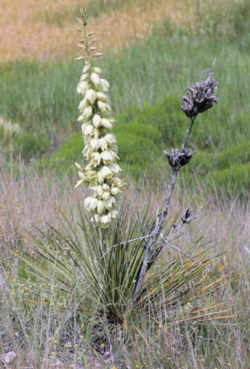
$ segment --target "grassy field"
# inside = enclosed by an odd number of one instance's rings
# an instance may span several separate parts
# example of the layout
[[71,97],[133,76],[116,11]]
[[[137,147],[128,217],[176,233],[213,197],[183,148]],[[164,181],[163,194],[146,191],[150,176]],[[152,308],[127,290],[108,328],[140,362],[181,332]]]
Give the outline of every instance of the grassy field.
[[[76,209],[84,194],[82,189],[76,191],[72,189],[72,182],[68,180],[60,181],[53,177],[41,177],[34,173],[28,173],[23,169],[23,173],[19,180],[2,172],[1,177],[1,247],[3,257],[1,269],[6,280],[8,289],[1,292],[1,353],[13,350],[17,353],[16,367],[52,368],[56,361],[64,368],[69,368],[71,364],[76,368],[179,368],[219,368],[246,369],[248,364],[247,338],[249,326],[247,309],[249,285],[249,257],[247,249],[249,242],[249,211],[235,202],[225,205],[210,201],[203,192],[202,203],[200,195],[192,193],[184,195],[178,190],[172,204],[169,222],[173,221],[190,204],[197,219],[189,227],[182,230],[182,236],[174,242],[180,249],[187,253],[198,248],[199,240],[202,236],[201,247],[210,250],[210,255],[222,255],[211,263],[210,268],[215,268],[218,262],[226,268],[222,275],[224,281],[216,293],[202,299],[199,306],[204,307],[215,304],[214,311],[223,310],[226,317],[234,313],[233,318],[216,320],[219,315],[212,316],[210,320],[179,323],[184,313],[179,311],[169,323],[164,323],[164,314],[170,315],[172,311],[161,311],[156,321],[149,317],[142,320],[137,316],[136,320],[128,321],[126,337],[121,337],[115,342],[111,356],[97,354],[91,348],[92,327],[99,322],[93,309],[93,319],[86,311],[76,315],[70,290],[64,301],[57,305],[56,282],[50,279],[50,291],[39,297],[29,281],[24,284],[18,272],[18,255],[26,250],[33,252],[35,245],[30,238],[35,226],[48,233],[48,223],[62,230],[63,225],[59,214],[70,215],[71,209]],[[162,202],[164,181],[157,188],[148,182],[143,185],[143,189],[137,190],[131,185],[122,196],[138,209],[148,202],[151,193],[151,209],[157,209]],[[176,256],[176,250],[167,247],[157,268],[161,268]],[[49,301],[49,306],[42,301]],[[187,306],[186,314],[190,313]]]
[[[79,7],[86,7],[89,11],[90,15],[99,15],[99,18],[92,17],[91,23],[100,41],[100,47],[104,49],[110,48],[120,49],[130,41],[136,37],[143,38],[150,33],[154,24],[165,17],[173,15],[174,20],[178,20],[180,11],[173,0],[163,1],[158,1],[156,7],[153,1],[146,1],[139,0],[131,2],[129,8],[125,7],[130,1],[110,0],[86,0],[82,2],[78,0],[70,1],[60,1],[52,2],[48,0],[44,1],[27,0],[25,6],[17,0],[11,6],[9,1],[4,1],[1,8],[2,15],[0,23],[3,32],[3,36],[0,42],[0,48],[1,62],[17,60],[30,60],[37,59],[44,61],[64,57],[72,58],[76,51],[75,41],[78,35],[75,22],[75,16],[79,14]],[[181,1],[185,4],[185,0]]]
[[[201,175],[217,170],[224,171],[220,173],[212,173],[210,180],[217,182],[220,188],[232,197],[243,194],[249,190],[249,151],[247,147],[241,156],[241,145],[246,146],[250,136],[249,125],[249,41],[246,36],[247,25],[241,24],[241,29],[236,37],[231,38],[231,34],[222,37],[218,30],[213,38],[209,33],[204,35],[190,34],[184,29],[179,29],[168,20],[148,38],[135,41],[118,54],[108,53],[100,63],[105,71],[105,76],[111,83],[111,98],[117,121],[116,131],[120,150],[122,165],[126,171],[138,177],[143,169],[152,167],[151,163],[158,159],[160,168],[162,160],[161,154],[162,148],[169,148],[181,142],[186,125],[186,119],[180,108],[183,94],[192,83],[205,78],[207,72],[214,62],[214,76],[219,82],[218,93],[219,103],[213,111],[199,118],[199,128],[194,131],[195,139],[193,149],[200,152],[193,163],[193,171]],[[76,62],[65,60],[50,63],[26,62],[14,62],[0,65],[2,80],[0,88],[1,93],[0,110],[4,119],[18,123],[22,128],[22,136],[13,141],[11,154],[15,157],[21,157],[28,162],[32,159],[42,158],[42,168],[56,168],[57,172],[71,171],[72,163],[80,157],[82,144],[78,126],[76,122],[79,99],[75,89],[80,73],[80,67]],[[222,166],[217,159],[217,155],[227,158]],[[140,145],[133,144],[141,137]],[[236,170],[230,168],[234,165],[239,166]],[[230,22],[237,24],[236,20]]]
[[[249,361],[248,333],[249,329],[249,306],[250,226],[249,198],[250,188],[250,110],[249,106],[250,84],[250,6],[247,0],[172,1],[118,0],[72,1],[26,0],[25,6],[18,1],[2,0],[0,26],[3,31],[0,40],[0,164],[0,248],[2,255],[0,263],[0,363],[4,362],[6,353],[13,351],[16,355],[11,368],[138,369],[247,369]],[[99,45],[106,55],[98,62],[111,86],[111,101],[117,123],[115,129],[124,176],[128,184],[121,197],[120,208],[121,218],[108,237],[112,247],[120,242],[147,234],[164,201],[170,170],[162,151],[181,145],[188,123],[181,109],[182,97],[192,83],[205,79],[211,67],[219,84],[216,95],[220,101],[212,109],[197,118],[191,143],[195,156],[181,173],[164,230],[171,242],[165,246],[158,261],[148,273],[142,297],[157,296],[144,302],[126,299],[122,289],[124,280],[121,272],[130,266],[128,258],[139,257],[146,243],[127,244],[109,257],[110,251],[95,255],[103,241],[103,233],[87,227],[90,231],[84,234],[84,218],[79,211],[88,192],[87,188],[74,189],[76,178],[75,161],[81,162],[82,139],[77,121],[79,100],[76,90],[82,67],[71,59],[77,54],[76,46],[78,38],[74,19],[80,6],[86,6],[90,17],[89,29],[96,32]],[[106,305],[94,297],[91,279],[97,283],[103,296],[111,282],[111,295]],[[190,224],[178,226],[187,208],[191,208],[194,219]],[[83,252],[72,258],[79,242]],[[29,269],[27,261],[34,260],[33,269]],[[89,262],[89,267],[89,280],[84,273]],[[118,287],[112,286],[114,280],[119,280]],[[113,308],[118,315],[107,313]],[[69,245],[76,248],[70,253]]]

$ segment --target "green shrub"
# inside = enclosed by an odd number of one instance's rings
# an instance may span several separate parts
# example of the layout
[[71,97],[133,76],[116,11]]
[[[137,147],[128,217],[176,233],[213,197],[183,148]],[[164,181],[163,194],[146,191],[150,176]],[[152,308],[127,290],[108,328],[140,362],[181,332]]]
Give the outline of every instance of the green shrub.
[[242,141],[242,142],[238,144],[228,148],[223,151],[223,152],[215,154],[215,164],[218,169],[225,169],[230,166],[238,164],[242,164],[250,162],[250,148],[249,141]]
[[184,115],[180,110],[181,101],[175,96],[170,95],[164,98],[159,104],[151,105],[146,105],[142,112],[137,115],[136,121],[142,124],[149,124],[155,127],[160,131],[161,135],[161,139],[164,144],[170,146],[174,146],[181,142],[183,135],[183,127],[187,127],[186,119]]
[[189,170],[185,169],[187,174],[190,170],[195,173],[201,176],[207,175],[208,172],[217,170],[221,170],[226,169],[234,165],[246,163],[250,161],[250,147],[248,141],[243,141],[238,144],[231,146],[220,152],[211,153],[209,152],[203,151],[195,153],[195,154],[189,166]]
[[250,191],[250,164],[240,164],[238,165],[234,165],[229,168],[218,171],[211,172],[208,177],[208,181],[209,185],[216,188],[216,192],[223,196],[230,197],[234,197],[241,198],[249,195]]
[[120,134],[124,133],[126,134],[130,134],[137,137],[140,136],[146,138],[150,140],[156,144],[159,144],[161,141],[161,134],[159,130],[155,127],[149,124],[146,125],[141,123],[135,120],[130,123],[125,125],[121,125],[117,127],[115,131],[117,135],[118,134],[120,133]]
[[[131,174],[136,177],[146,169],[153,165],[156,158],[160,156],[163,149],[179,146],[183,138],[183,133],[187,125],[185,116],[180,109],[180,100],[175,96],[171,95],[165,97],[161,103],[153,105],[146,105],[142,111],[135,107],[130,108],[117,117],[117,124],[115,130],[119,147],[119,153],[122,167]],[[224,108],[217,114],[216,110],[209,112],[209,116],[205,113],[199,120],[194,128],[193,135],[196,143],[193,147],[195,154],[188,169],[200,176],[205,176],[208,172],[219,169],[225,169],[229,166],[249,161],[250,150],[248,141],[246,139],[242,140],[242,131],[246,126],[249,119],[249,115],[246,111],[236,118],[232,119]],[[51,168],[56,167],[58,171],[62,171],[66,170],[80,157],[82,148],[82,140],[80,134],[75,134],[63,145],[59,149],[52,157],[49,165]],[[226,129],[224,124],[228,122],[231,118],[232,124],[231,129]],[[240,143],[232,145],[232,141],[238,136]],[[192,176],[185,169],[187,178]],[[220,123],[222,120],[220,113],[222,113],[224,122]],[[217,152],[218,148],[223,151]],[[206,150],[197,152],[199,150]]]
[[157,147],[150,139],[139,136],[136,136],[130,133],[120,132],[116,134],[119,150],[119,155],[121,160],[121,164],[129,165],[140,168],[141,171],[150,165],[153,161],[159,154],[159,150]]
[[77,133],[77,134],[72,135],[72,137],[62,145],[59,148],[52,156],[51,158],[43,160],[42,167],[47,168],[54,170],[58,173],[64,173],[68,172],[79,158],[81,156],[81,152],[83,148],[83,144],[82,135]]
[[15,151],[15,155],[20,157],[26,161],[28,161],[32,158],[36,158],[40,157],[44,154],[45,154],[48,148],[48,143],[45,137],[41,135],[36,137],[35,136],[27,135],[23,135],[16,138],[14,143]]
[[[158,129],[150,125],[144,125],[138,122],[134,121],[132,123],[126,124],[122,124],[116,128],[116,133],[119,149],[119,154],[123,168],[125,169],[131,168],[130,174],[136,176],[143,172],[144,169],[150,166],[155,158],[160,155],[161,151],[160,138],[161,140],[161,134]],[[83,148],[83,142],[81,134],[74,134],[67,142],[63,144],[49,160],[48,166],[45,161],[44,163],[45,167],[54,168],[61,173],[68,170],[75,161],[81,160],[81,152]]]
[[247,32],[249,37],[250,33],[250,4],[248,0],[244,0],[236,4],[234,4],[233,11],[232,24],[236,33],[237,36],[244,35],[246,35]]

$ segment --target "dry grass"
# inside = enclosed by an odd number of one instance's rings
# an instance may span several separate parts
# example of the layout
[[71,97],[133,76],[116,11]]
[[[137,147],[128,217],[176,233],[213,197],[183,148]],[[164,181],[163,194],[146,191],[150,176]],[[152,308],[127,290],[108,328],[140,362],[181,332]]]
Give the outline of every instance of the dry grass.
[[[2,170],[0,177],[0,245],[2,255],[8,255],[10,250],[18,250],[20,246],[20,239],[25,241],[26,246],[31,247],[30,240],[26,235],[33,225],[44,228],[47,222],[59,227],[58,212],[67,213],[82,201],[84,194],[82,189],[74,190],[72,181],[67,178],[60,180],[56,177],[40,176],[33,172],[27,173],[21,165],[19,169],[21,174],[18,179]],[[173,218],[192,202],[197,219],[184,230],[178,246],[183,248],[192,243],[200,236],[204,236],[215,245],[218,253],[225,251],[230,277],[221,292],[223,296],[223,301],[229,306],[235,306],[242,322],[244,322],[248,297],[247,292],[249,285],[247,274],[247,269],[249,265],[249,256],[244,248],[249,245],[250,233],[250,213],[233,202],[225,207],[208,201],[205,197],[203,202],[189,198],[179,201],[178,194],[173,201],[170,214]],[[169,330],[156,336],[138,336],[136,350],[129,352],[128,363],[132,360],[128,367],[135,367],[135,363],[142,359],[151,368],[155,368],[154,363],[158,362],[167,363],[179,355],[178,361],[182,356],[180,331]],[[233,321],[224,324],[232,327],[228,336],[219,336],[217,341],[212,345],[218,345],[217,352],[218,362],[223,363],[229,368],[236,369],[245,369],[246,357],[244,332],[240,333],[240,326]],[[34,338],[30,337],[30,346],[33,350],[23,350],[18,343],[18,339],[14,337],[15,332],[13,327],[12,339],[14,346],[5,341],[1,342],[3,352],[7,352],[10,346],[17,353],[16,368],[29,367],[40,367],[50,369],[58,359],[48,359],[55,352],[48,336],[48,341],[44,342],[45,350],[33,342]],[[138,191],[132,186],[126,190],[125,196],[137,207],[147,203],[150,192],[152,199],[153,210],[157,208],[161,202],[165,185],[153,190],[150,184]],[[73,354],[69,351],[60,353],[60,368],[83,368],[83,366],[72,366],[77,355],[84,355],[90,368],[111,368],[112,366],[121,367],[103,359],[97,360],[86,349],[84,344],[80,351]],[[48,318],[42,327],[34,327],[32,332],[36,338],[49,327]],[[194,353],[192,361],[201,369],[209,368],[200,359],[196,358]],[[177,368],[184,369],[192,366],[186,366],[184,358]],[[228,348],[230,357],[220,349],[220,345]],[[40,320],[39,309],[33,313]],[[127,347],[121,347],[121,353],[126,352]],[[222,363],[218,368],[225,368]],[[230,352],[230,344],[234,345]],[[175,369],[177,366],[168,366]],[[63,317],[57,317],[63,321]],[[233,352],[237,347],[237,353]],[[166,366],[156,366],[162,368]],[[154,357],[158,356],[157,361]]]
[[[77,0],[59,0],[55,1],[45,0],[27,0],[23,1],[15,0],[2,0],[0,11],[0,27],[1,31],[0,42],[0,62],[6,62],[16,60],[23,60],[38,59],[44,61],[55,58],[66,57],[71,57],[77,53],[77,49],[75,45],[75,41],[78,37],[75,25],[65,20],[64,25],[52,24],[47,24],[45,20],[46,14],[55,15],[61,12],[68,14],[78,6],[80,7],[87,6],[90,0],[81,1]],[[198,0],[159,0],[155,1],[151,0],[137,0],[136,3],[126,7],[121,11],[111,11],[104,14],[90,22],[90,28],[96,32],[99,42],[98,46],[103,50],[110,49],[120,50],[124,46],[134,39],[142,39],[150,34],[154,25],[162,21],[165,17],[169,17],[175,24],[186,24],[192,27],[196,24],[197,17],[197,6]],[[232,1],[218,0],[209,0],[206,2],[200,2],[201,9],[206,12],[205,8],[220,8],[227,9]]]
[[[59,225],[58,217],[59,213],[67,214],[82,202],[85,195],[85,190],[81,188],[74,190],[75,181],[66,177],[63,180],[52,175],[45,175],[41,176],[32,170],[29,174],[22,165],[18,165],[20,175],[18,179],[14,176],[2,170],[0,174],[0,241],[12,248],[18,248],[18,240],[24,236],[33,226],[44,227],[48,224]],[[209,242],[216,244],[220,251],[229,253],[230,260],[238,264],[237,258],[245,253],[245,247],[249,245],[250,233],[250,211],[242,209],[236,201],[224,206],[208,199],[204,196],[204,201],[192,196],[187,195],[185,200],[178,200],[183,195],[178,196],[178,188],[172,203],[170,215],[174,219],[183,212],[185,208],[192,205],[196,208],[197,220],[188,227],[189,234],[193,233],[195,238],[198,234],[205,235]],[[145,183],[143,190],[138,190],[131,184],[124,195],[132,205],[131,209],[137,211],[140,206],[148,203],[149,199],[154,215],[163,201],[165,187],[164,183],[158,187]]]
[[[55,1],[46,1],[26,0],[25,2],[4,0],[1,4],[0,25],[1,30],[0,45],[0,62],[7,62],[13,60],[31,59],[36,58],[42,60],[47,60],[52,58],[65,56],[72,57],[76,52],[75,40],[78,39],[77,33],[75,25],[65,23],[64,27],[54,24],[47,25],[43,20],[42,14],[49,11],[52,14],[64,10],[71,9],[78,5],[80,6],[87,5],[87,0],[83,5],[79,0]],[[96,31],[101,49],[113,48],[120,49],[130,41],[136,38],[142,38],[150,34],[155,23],[160,22],[164,17],[168,16],[176,23],[183,22],[185,5],[188,3],[184,0],[180,0],[177,2],[173,0],[158,0],[157,2],[151,1],[141,2],[137,5],[133,5],[121,12],[117,11],[112,11],[93,20],[92,18],[90,28]]]

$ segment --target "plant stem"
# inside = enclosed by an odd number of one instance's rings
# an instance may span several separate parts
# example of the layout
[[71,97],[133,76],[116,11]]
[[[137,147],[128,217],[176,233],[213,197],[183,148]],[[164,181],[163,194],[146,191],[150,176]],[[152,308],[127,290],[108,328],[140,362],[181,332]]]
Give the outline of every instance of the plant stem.
[[[162,248],[155,250],[155,245],[162,231],[163,225],[168,214],[170,203],[174,190],[177,180],[180,167],[172,167],[172,173],[170,183],[167,187],[167,194],[166,199],[163,206],[163,210],[161,212],[157,217],[155,226],[152,232],[149,240],[145,248],[145,256],[143,262],[135,288],[135,292],[133,293],[137,296],[142,284],[146,274],[148,270],[148,267],[151,263],[156,253],[159,254]],[[196,118],[190,118],[190,125],[188,130],[187,130],[183,145],[182,146],[182,150],[186,149],[191,137],[193,125]]]
[[182,146],[183,151],[184,150],[186,149],[191,137],[193,127],[195,119],[195,117],[191,117],[193,118],[190,118],[190,124],[189,128],[186,133],[186,138],[185,136],[184,142]]
[[178,174],[179,169],[172,169],[172,174],[170,184],[166,187],[168,187],[167,195],[163,208],[162,212],[159,214],[157,218],[155,227],[151,234],[150,240],[149,241],[146,246],[144,259],[137,283],[136,284],[135,290],[135,294],[136,296],[141,286],[147,272],[148,268],[148,266],[150,263],[154,254],[154,247],[160,234],[162,230],[163,224],[168,214],[170,202],[175,186],[177,180]]

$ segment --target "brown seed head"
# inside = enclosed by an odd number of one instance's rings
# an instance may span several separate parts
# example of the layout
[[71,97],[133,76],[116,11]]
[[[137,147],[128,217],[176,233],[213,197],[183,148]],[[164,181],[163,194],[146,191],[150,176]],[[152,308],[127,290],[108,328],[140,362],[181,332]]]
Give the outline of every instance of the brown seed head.
[[209,75],[205,82],[199,82],[195,84],[189,88],[187,94],[183,98],[183,104],[181,107],[182,110],[189,118],[194,119],[198,114],[203,112],[211,108],[212,108],[213,104],[218,102],[217,98],[214,95],[218,84],[216,80],[212,79],[211,75]]

